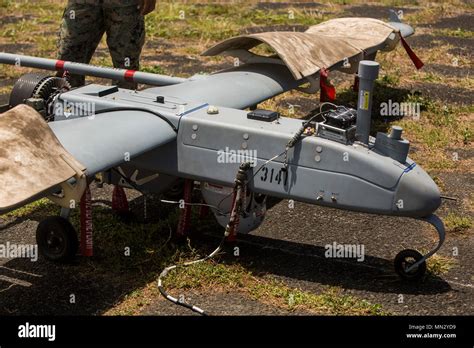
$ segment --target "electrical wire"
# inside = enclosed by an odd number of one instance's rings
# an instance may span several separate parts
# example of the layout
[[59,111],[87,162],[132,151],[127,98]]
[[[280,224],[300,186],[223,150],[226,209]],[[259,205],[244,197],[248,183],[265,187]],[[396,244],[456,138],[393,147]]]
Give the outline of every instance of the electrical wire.
[[[225,196],[218,202],[217,207],[220,211],[220,207],[224,200],[225,200],[234,194],[232,193],[234,192],[231,192]],[[225,213],[225,215],[227,214],[229,213]]]
[[180,300],[168,294],[164,288],[163,283],[163,278],[172,270],[182,267],[186,267],[209,260],[219,253],[223,247],[226,240],[230,233],[235,229],[242,206],[242,190],[243,192],[248,179],[247,172],[251,167],[251,163],[247,162],[241,164],[235,180],[235,185],[233,191],[235,197],[229,221],[225,229],[224,234],[217,248],[208,255],[203,258],[197,260],[185,262],[181,264],[173,265],[165,268],[160,274],[158,278],[158,288],[162,296],[166,299],[175,304],[189,309],[204,316],[208,315],[204,310],[196,306]]
[[166,117],[157,112],[145,108],[133,107],[113,107],[115,108],[110,108],[99,110],[94,112],[94,116],[99,114],[108,112],[127,111],[139,111],[149,113],[154,115],[158,117],[170,125],[171,128],[176,132],[178,131],[175,125]]
[[[176,298],[168,294],[165,290],[163,286],[162,280],[170,271],[179,267],[186,267],[198,263],[203,262],[215,256],[222,248],[228,235],[227,230],[223,237],[218,247],[211,253],[205,257],[198,260],[186,262],[182,264],[170,266],[165,268],[161,273],[158,278],[158,288],[160,292],[165,298],[174,303],[189,309],[202,315],[206,317],[207,313],[199,307],[183,302]],[[120,172],[114,168],[111,170],[115,172],[120,176],[129,184],[135,189],[143,194],[144,194],[139,188]],[[184,204],[191,205],[207,206],[218,209],[217,211],[221,212],[218,208],[208,204],[198,203],[186,203]],[[161,202],[173,204],[180,204],[181,202],[177,201],[161,200]]]
[[346,106],[337,105],[333,103],[329,102],[324,102],[320,104],[320,108],[319,109],[321,114],[322,112],[322,110],[323,106],[328,105],[330,105],[336,108],[340,107],[344,107]]
[[[103,109],[95,111],[94,112],[93,114],[87,116],[89,117],[101,114],[110,112],[129,111],[139,111],[149,113],[154,115],[158,117],[170,125],[171,128],[176,132],[178,131],[175,125],[166,117],[157,112],[145,108],[133,107],[127,107],[123,106],[125,107],[116,107]],[[83,112],[85,110],[79,109]]]
[[228,215],[228,213],[225,213],[222,211],[216,206],[204,203],[190,203],[179,201],[166,200],[162,199],[163,200],[159,200],[163,203],[172,204],[183,204],[191,206],[204,206],[209,207],[216,210],[220,215]]
[[[320,112],[316,114],[311,116],[309,120],[305,121],[300,129],[295,133],[293,137],[289,140],[285,149],[282,153],[276,155],[266,161],[257,169],[253,175],[253,178],[268,164],[283,155],[285,155],[284,164],[285,170],[287,167],[287,157],[289,149],[295,146],[297,142],[301,139],[301,137],[305,130],[312,121],[318,116],[323,115],[324,121],[325,119],[323,114],[326,113],[321,110],[324,105],[331,105],[337,108],[341,106],[329,102],[325,102],[320,105]],[[226,196],[218,203],[217,207],[221,207],[220,206],[224,200],[231,196],[232,192]]]
[[283,152],[277,155],[276,155],[265,162],[263,163],[253,175],[253,178],[258,174],[261,169],[269,163],[273,161],[279,157],[285,154],[286,151],[283,151]]
[[222,248],[228,235],[224,234],[218,247],[211,253],[205,257],[198,260],[191,261],[180,264],[170,266],[165,268],[160,274],[158,278],[158,288],[162,296],[168,300],[175,304],[189,309],[204,316],[208,315],[204,310],[196,306],[182,301],[172,296],[167,293],[163,286],[163,278],[172,270],[177,268],[190,266],[199,263],[206,261],[214,257]]

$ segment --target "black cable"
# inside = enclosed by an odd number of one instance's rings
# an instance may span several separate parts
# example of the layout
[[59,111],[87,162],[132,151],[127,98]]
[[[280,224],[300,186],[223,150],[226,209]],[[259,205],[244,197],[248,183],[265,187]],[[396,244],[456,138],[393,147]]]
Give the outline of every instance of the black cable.
[[[219,202],[216,207],[217,207],[219,211],[221,211],[220,209],[220,205],[222,204],[224,200],[231,196],[234,192],[233,191],[231,192],[227,195],[222,198]],[[223,214],[225,215],[229,213],[228,211],[227,213]]]
[[95,111],[92,115],[88,115],[88,116],[92,116],[100,114],[109,112],[124,111],[140,111],[149,113],[159,117],[161,119],[168,123],[176,133],[178,131],[174,124],[167,118],[164,116],[154,111],[145,108],[133,107],[113,107],[115,108],[100,109],[102,110]]

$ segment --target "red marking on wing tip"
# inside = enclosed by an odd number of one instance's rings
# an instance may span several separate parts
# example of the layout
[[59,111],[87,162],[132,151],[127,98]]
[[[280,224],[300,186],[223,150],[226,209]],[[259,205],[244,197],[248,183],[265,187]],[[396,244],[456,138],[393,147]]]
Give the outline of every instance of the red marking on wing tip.
[[64,70],[65,61],[61,60],[57,60],[55,66],[56,70]]
[[134,82],[134,75],[136,71],[132,70],[126,70],[124,76],[125,80]]

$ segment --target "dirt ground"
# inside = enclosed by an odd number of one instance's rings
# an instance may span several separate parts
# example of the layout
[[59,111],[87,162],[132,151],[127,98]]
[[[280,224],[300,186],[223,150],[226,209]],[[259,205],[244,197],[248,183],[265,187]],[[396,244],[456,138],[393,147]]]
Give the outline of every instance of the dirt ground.
[[[296,202],[293,210],[288,207],[288,201],[272,201],[263,225],[249,235],[242,235],[238,237],[239,257],[232,256],[233,245],[225,247],[227,252],[218,261],[230,267],[236,264],[251,275],[254,283],[276,282],[291,293],[322,294],[334,290],[340,298],[352,298],[380,306],[386,314],[415,315],[474,315],[474,237],[471,223],[449,229],[444,245],[431,265],[431,272],[421,283],[405,283],[393,272],[393,259],[398,252],[407,248],[427,251],[436,245],[436,232],[427,223],[406,218],[378,216],[319,207]],[[121,314],[144,315],[188,315],[192,313],[163,299],[156,290],[156,278],[166,260],[149,264],[155,253],[133,259],[133,264],[111,262],[108,258],[122,252],[118,249],[106,252],[108,237],[100,235],[93,258],[78,257],[71,265],[52,264],[41,258],[36,262],[17,258],[0,260],[0,315],[49,314],[110,315]],[[422,5],[409,5],[396,8],[415,21],[416,34],[408,40],[414,50],[424,58],[426,64],[421,78],[415,77],[407,57],[400,66],[384,57],[381,63],[386,75],[397,73],[400,77],[395,90],[416,90],[424,97],[454,109],[469,107],[467,115],[462,110],[459,122],[472,122],[473,85],[471,75],[474,40],[472,36],[474,19],[472,10],[448,11],[440,16],[415,17],[422,9]],[[346,314],[342,312],[322,312],[306,305],[291,306],[279,294],[256,295],[246,290],[244,286],[226,286],[219,283],[199,285],[201,279],[196,278],[191,286],[174,286],[170,292],[216,315],[287,315]],[[442,218],[462,216],[472,222],[474,179],[472,169],[473,150],[469,138],[467,143],[450,142],[441,151],[446,156],[457,153],[462,161],[458,167],[433,167],[429,172],[439,182],[442,193],[458,200],[444,200],[438,212]],[[146,43],[143,59],[144,65],[158,63],[170,74],[188,76],[197,73],[209,73],[229,66],[228,60],[214,61],[185,52],[186,41],[158,37]],[[47,216],[58,212],[47,203],[20,214],[0,216],[0,243],[34,244],[37,223]],[[94,208],[105,209],[104,222],[99,228],[100,233],[122,229],[132,234],[156,222],[174,210],[152,199],[147,208],[150,219],[131,226],[114,218],[110,210],[111,186],[98,187],[94,182],[92,186]],[[389,6],[378,4],[357,4],[334,7],[326,3],[315,4],[260,3],[256,6],[263,11],[285,11],[292,7],[318,10],[335,17],[360,16],[386,19]],[[219,242],[222,230],[207,220],[203,223],[194,221],[193,229],[199,232],[191,241],[201,255],[212,250]],[[335,243],[364,245],[366,256],[364,262],[348,259],[326,259],[324,245]],[[317,97],[292,94],[275,100],[275,105],[280,107],[287,101],[300,106],[301,113],[313,109]],[[0,42],[0,50],[8,52],[27,52],[33,49],[34,43],[11,42],[5,39]],[[7,102],[9,90],[15,81],[15,75],[5,72],[0,77],[0,104]],[[430,138],[413,142],[411,151],[421,157],[438,155],[428,151]],[[127,191],[134,214],[142,216],[145,202],[140,194]],[[286,24],[242,28],[241,32],[288,29]],[[331,77],[339,90],[339,83],[347,87],[351,81],[340,73]],[[461,64],[452,65],[444,59],[446,55],[458,57]],[[1,26],[16,22],[15,16],[10,16]],[[295,24],[293,30],[305,30],[308,26]],[[97,56],[104,55],[105,49],[101,46]],[[448,52],[438,52],[439,47],[447,48]],[[166,227],[161,235],[166,240]],[[152,249],[157,245],[142,245]],[[197,48],[203,45],[193,41]],[[71,303],[71,294],[76,302]]]

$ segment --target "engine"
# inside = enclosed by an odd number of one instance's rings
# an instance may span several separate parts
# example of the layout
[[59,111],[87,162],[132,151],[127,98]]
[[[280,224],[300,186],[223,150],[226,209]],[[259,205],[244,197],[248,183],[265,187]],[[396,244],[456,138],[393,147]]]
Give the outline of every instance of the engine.
[[16,82],[10,95],[9,103],[9,107],[13,107],[20,104],[26,104],[30,106],[40,113],[44,117],[46,121],[50,121],[53,117],[54,110],[53,109],[54,100],[58,95],[71,89],[69,82],[64,78],[50,76],[40,73],[30,73],[22,76]]

